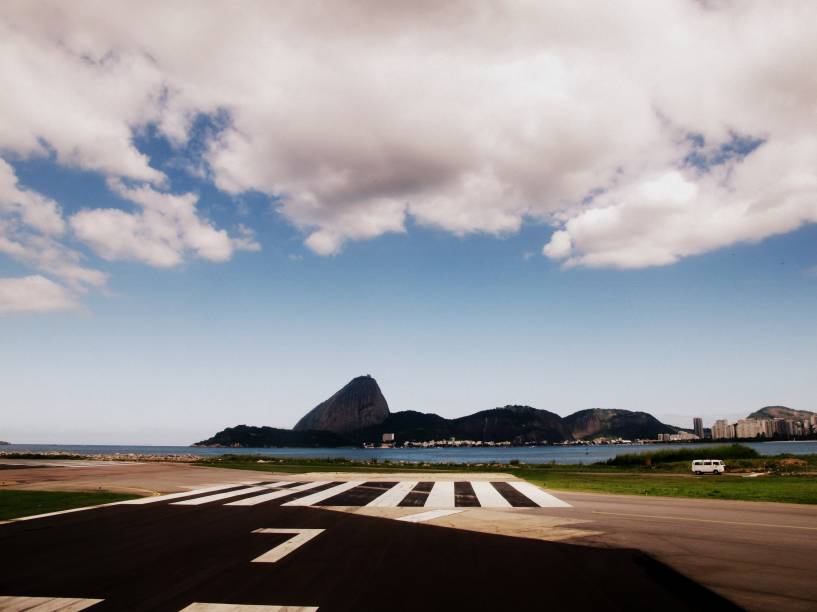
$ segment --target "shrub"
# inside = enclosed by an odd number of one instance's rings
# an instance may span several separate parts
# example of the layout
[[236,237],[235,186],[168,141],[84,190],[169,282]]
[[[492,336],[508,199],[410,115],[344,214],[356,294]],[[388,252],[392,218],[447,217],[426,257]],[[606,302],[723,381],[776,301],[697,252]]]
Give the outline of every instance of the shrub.
[[741,459],[755,459],[760,457],[759,453],[752,448],[739,444],[734,444],[714,447],[687,447],[675,449],[670,449],[641,453],[631,453],[618,455],[606,461],[606,465],[617,466],[649,466],[664,463],[691,461],[697,459],[720,459],[724,460]]

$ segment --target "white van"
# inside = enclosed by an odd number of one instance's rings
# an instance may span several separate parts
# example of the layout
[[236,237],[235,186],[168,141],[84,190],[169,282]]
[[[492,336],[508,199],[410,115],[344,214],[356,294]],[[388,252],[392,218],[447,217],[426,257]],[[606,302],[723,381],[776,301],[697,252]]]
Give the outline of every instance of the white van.
[[694,460],[692,463],[692,469],[693,473],[698,474],[713,473],[720,476],[725,470],[725,466],[722,460],[709,459],[707,460]]

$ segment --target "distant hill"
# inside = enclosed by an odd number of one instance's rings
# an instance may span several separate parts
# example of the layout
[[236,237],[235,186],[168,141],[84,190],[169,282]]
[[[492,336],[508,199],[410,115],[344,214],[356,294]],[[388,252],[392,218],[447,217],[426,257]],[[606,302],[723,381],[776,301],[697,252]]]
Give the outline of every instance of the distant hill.
[[293,430],[297,431],[314,430],[331,431],[337,433],[345,433],[383,423],[390,414],[387,402],[374,378],[368,375],[355,378],[331,397],[314,408],[298,421]]
[[397,442],[442,440],[451,438],[489,442],[509,441],[515,444],[554,442],[602,437],[615,438],[655,438],[660,433],[676,433],[679,429],[662,423],[647,413],[616,409],[596,409],[584,410],[563,418],[554,413],[528,406],[512,405],[486,410],[450,420],[436,414],[414,411],[390,412],[386,400],[374,378],[368,375],[355,378],[331,397],[311,410],[290,430],[242,425],[225,429],[214,436],[197,444],[204,446],[241,446],[245,447],[320,446],[332,447],[381,442],[383,433],[393,433]]
[[517,444],[529,442],[554,442],[570,439],[570,434],[563,425],[561,417],[553,413],[526,406],[507,406],[483,411],[455,419],[446,419],[438,415],[411,411],[393,413],[380,425],[363,429],[353,433],[363,442],[379,442],[383,433],[394,433],[398,441],[424,441],[439,440],[451,438],[487,441],[511,441]]
[[445,439],[455,436],[451,421],[433,413],[424,413],[416,411],[402,411],[390,414],[384,422],[380,424],[361,429],[354,433],[361,442],[379,442],[383,433],[395,433],[400,440],[427,441]]
[[0,445],[10,445],[10,443],[9,442],[0,440]]
[[563,419],[574,439],[590,439],[598,437],[620,437],[625,439],[644,438],[655,438],[660,433],[677,433],[677,428],[662,423],[650,414],[619,409],[606,409],[596,408],[576,412]]
[[212,437],[197,443],[193,446],[262,448],[267,447],[335,447],[353,445],[354,441],[332,432],[320,431],[298,431],[268,427],[259,427],[243,425],[226,428]]
[[816,413],[805,410],[797,410],[782,406],[766,406],[748,415],[747,419],[757,419],[762,420],[778,418],[787,419],[807,419]]
[[572,437],[560,417],[554,413],[526,406],[513,405],[483,411],[453,420],[458,438],[488,441],[502,441],[509,440],[517,444],[529,442],[559,442]]

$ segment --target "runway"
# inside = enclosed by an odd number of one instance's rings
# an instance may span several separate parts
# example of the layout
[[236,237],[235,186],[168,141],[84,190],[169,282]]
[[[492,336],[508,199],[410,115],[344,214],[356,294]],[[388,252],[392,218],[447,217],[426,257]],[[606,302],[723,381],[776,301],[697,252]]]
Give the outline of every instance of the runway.
[[468,507],[497,508],[528,507],[570,507],[567,503],[535,486],[523,481],[406,481],[327,481],[323,480],[305,481],[249,481],[239,485],[231,484],[207,487],[186,492],[137,499],[122,503],[130,505],[141,505],[168,501],[173,505],[200,505],[222,501],[225,505],[245,507],[271,503],[287,506],[340,506],[449,508]]
[[[335,511],[319,505],[342,495],[352,496],[360,484],[307,506],[289,503],[309,496],[309,489],[254,505],[237,505],[232,502],[265,493],[252,489],[259,486],[283,492],[300,486],[278,487],[275,482],[196,492],[192,495],[147,498],[150,503],[125,503],[89,510],[0,525],[1,570],[0,597],[63,598],[78,610],[85,600],[91,610],[207,610],[207,604],[283,607],[328,610],[503,610],[532,608],[642,610],[734,609],[730,603],[636,550],[585,546],[490,534]],[[401,509],[412,514],[431,511],[425,506]],[[241,490],[242,495],[212,499],[217,495]],[[10,609],[19,598],[0,601]],[[210,497],[198,505],[179,503]],[[528,506],[526,512],[544,511]]]
[[[762,611],[817,611],[817,507],[793,504],[676,498],[663,498],[566,492],[553,492],[573,506],[559,513],[581,521],[581,528],[596,531],[594,535],[581,540],[587,544],[638,548],[748,609]],[[538,515],[549,512],[543,508]]]
[[[331,473],[288,475],[174,465],[137,465],[5,470],[0,480],[29,489],[121,487],[145,492],[159,485],[164,493],[90,511],[74,512],[0,526],[0,610],[17,605],[1,597],[34,597],[96,600],[91,609],[179,610],[195,604],[226,604],[317,607],[322,610],[383,609],[504,609],[536,607],[632,609],[730,609],[731,602],[750,610],[816,610],[817,508],[801,505],[593,494],[543,490],[503,474],[402,473],[398,474]],[[255,562],[261,556],[287,551],[274,563]],[[59,604],[43,600],[50,611]]]

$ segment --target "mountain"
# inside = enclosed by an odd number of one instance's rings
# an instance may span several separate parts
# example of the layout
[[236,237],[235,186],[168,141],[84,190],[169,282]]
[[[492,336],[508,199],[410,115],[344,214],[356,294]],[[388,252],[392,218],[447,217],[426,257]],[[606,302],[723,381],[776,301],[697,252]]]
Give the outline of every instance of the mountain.
[[755,419],[764,420],[777,418],[788,419],[807,419],[814,415],[814,412],[803,410],[797,410],[782,406],[766,406],[748,415],[747,419]]
[[463,440],[500,441],[511,441],[519,445],[528,442],[553,442],[571,438],[562,422],[562,418],[553,413],[526,406],[506,406],[479,412],[455,419],[447,419],[435,414],[408,411],[392,413],[383,423],[354,432],[361,442],[379,442],[383,433],[394,433],[398,441],[426,441],[447,439],[452,437]]
[[487,441],[504,441],[509,440],[517,444],[529,442],[559,442],[572,438],[560,417],[554,413],[526,406],[511,405],[503,407],[487,410],[453,420],[457,438]]
[[380,442],[383,433],[395,433],[399,440],[425,441],[445,439],[455,436],[451,421],[435,414],[415,411],[404,411],[391,413],[383,423],[358,430],[355,434],[361,442]]
[[663,424],[648,413],[616,409],[604,409],[596,408],[576,412],[564,418],[565,425],[575,439],[591,439],[597,437],[620,437],[625,439],[644,438],[655,438],[660,433],[676,433],[676,428]]
[[337,433],[346,433],[383,423],[390,414],[387,402],[374,378],[368,375],[355,378],[328,399],[314,408],[298,421],[294,428],[295,431],[316,430],[329,431]]
[[270,447],[334,447],[351,445],[353,441],[332,432],[322,431],[297,431],[267,427],[259,427],[243,425],[227,428],[208,439],[197,443],[192,446],[239,447],[257,448]]
[[662,423],[647,413],[615,409],[597,409],[583,410],[563,418],[554,413],[528,406],[512,405],[482,411],[450,420],[436,414],[413,411],[390,413],[387,402],[374,378],[368,375],[355,378],[328,399],[311,410],[290,430],[242,425],[225,429],[209,439],[195,444],[199,446],[248,447],[318,446],[335,447],[380,442],[384,433],[394,433],[397,442],[443,440],[451,438],[489,442],[509,441],[515,444],[537,443],[601,437],[634,439],[639,438],[655,438],[660,433],[676,433],[678,429]]

